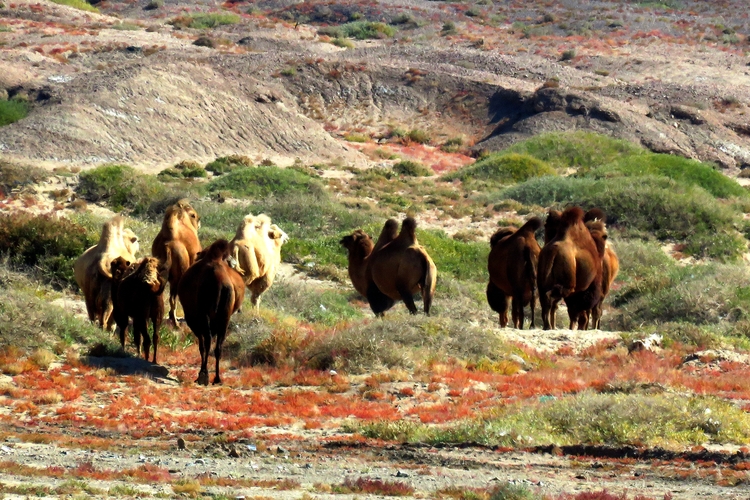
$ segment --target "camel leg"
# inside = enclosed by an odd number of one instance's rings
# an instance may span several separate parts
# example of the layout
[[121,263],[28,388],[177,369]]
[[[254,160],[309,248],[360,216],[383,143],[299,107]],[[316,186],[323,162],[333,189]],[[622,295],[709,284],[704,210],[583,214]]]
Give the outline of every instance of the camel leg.
[[552,312],[550,293],[546,292],[547,293],[540,293],[539,298],[541,309],[542,314],[543,330],[549,330],[553,327],[553,323],[550,319]]
[[395,301],[381,292],[374,283],[370,283],[367,292],[367,298],[370,305],[371,309],[376,316],[382,317],[385,311],[389,309],[394,305]]
[[201,385],[208,385],[208,374],[207,365],[211,342],[211,336],[208,316],[200,314],[193,316],[186,312],[186,322],[197,338],[201,357],[201,364],[198,377],[195,382]]
[[153,329],[153,358],[152,362],[157,365],[157,349],[159,341],[159,332],[161,325],[163,313],[163,307],[161,308],[156,308],[156,311],[151,311],[151,321]]
[[125,349],[125,343],[126,335],[128,327],[128,322],[118,322],[119,336],[121,347],[121,348],[124,352]]
[[592,308],[591,315],[592,329],[600,329],[600,322],[602,314],[602,300]]
[[143,343],[143,356],[145,360],[148,360],[150,351],[150,340],[147,329],[147,316],[140,315],[133,318],[133,331],[136,344],[136,350],[139,356],[141,353],[141,339]]
[[425,314],[429,316],[430,308],[431,310],[431,305],[433,298],[433,293],[426,289],[428,287],[422,286],[421,291],[423,298],[423,302],[424,310]]
[[550,306],[549,318],[549,322],[551,329],[556,329],[556,315],[558,308],[559,303],[559,299],[552,299]]
[[402,285],[397,285],[397,290],[403,301],[406,306],[411,314],[417,314],[418,311],[412,294],[410,288]]
[[535,315],[536,301],[536,297],[532,289],[532,293],[530,302],[529,306],[530,310],[530,324],[529,328],[532,329],[536,328],[535,323]]
[[219,311],[211,322],[211,336],[216,338],[216,343],[214,351],[215,361],[215,376],[213,382],[214,386],[222,383],[219,372],[220,368],[220,362],[222,351],[223,343],[225,339],[229,321],[229,317],[231,313],[231,308],[227,311]]
[[506,327],[508,322],[507,313],[509,297],[505,295],[503,291],[499,289],[491,280],[486,289],[486,295],[488,303],[491,309],[499,314],[499,323],[500,327]]
[[174,288],[170,283],[170,294],[169,301],[170,309],[168,314],[168,318],[173,327],[177,327],[177,323],[175,315],[176,308],[177,292],[177,287],[175,284]]
[[515,328],[521,330],[523,329],[524,315],[523,296],[518,294],[513,296],[512,303],[512,318],[513,324]]

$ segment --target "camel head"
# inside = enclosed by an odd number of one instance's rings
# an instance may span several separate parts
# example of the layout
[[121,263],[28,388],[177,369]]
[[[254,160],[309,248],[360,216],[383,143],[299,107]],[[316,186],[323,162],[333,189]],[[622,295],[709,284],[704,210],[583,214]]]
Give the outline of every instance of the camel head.
[[272,224],[269,228],[268,237],[274,241],[279,248],[281,246],[289,240],[289,236],[275,224]]
[[190,228],[197,234],[197,232],[200,227],[200,217],[193,207],[189,203],[187,199],[182,199],[167,208],[163,222],[163,228],[173,229],[177,224],[181,224]]
[[230,247],[229,242],[225,239],[218,239],[207,248],[198,253],[198,259],[210,261],[216,261],[224,259],[228,260],[230,256]]
[[128,228],[124,228],[122,234],[123,239],[123,243],[127,251],[134,257],[138,253],[139,249],[139,239],[132,230]]
[[339,243],[348,250],[349,259],[364,260],[372,252],[374,245],[370,236],[361,229],[357,229],[352,234],[342,238]]
[[602,209],[598,208],[592,208],[586,212],[583,218],[584,223],[587,223],[591,221],[598,220],[606,223],[606,215]]
[[114,280],[120,280],[129,268],[131,263],[122,257],[118,257],[111,261],[110,266],[110,271],[112,276]]

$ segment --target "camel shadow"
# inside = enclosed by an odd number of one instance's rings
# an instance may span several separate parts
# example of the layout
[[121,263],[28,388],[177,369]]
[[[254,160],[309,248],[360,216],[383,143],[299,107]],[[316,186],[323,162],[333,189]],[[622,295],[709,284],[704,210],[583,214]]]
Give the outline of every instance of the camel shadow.
[[99,352],[95,349],[92,349],[88,356],[82,357],[82,362],[87,365],[96,368],[109,368],[119,375],[143,375],[156,380],[174,382],[178,382],[177,379],[169,377],[169,370],[165,367],[151,362],[141,358],[132,356],[127,353],[122,351],[112,352]]

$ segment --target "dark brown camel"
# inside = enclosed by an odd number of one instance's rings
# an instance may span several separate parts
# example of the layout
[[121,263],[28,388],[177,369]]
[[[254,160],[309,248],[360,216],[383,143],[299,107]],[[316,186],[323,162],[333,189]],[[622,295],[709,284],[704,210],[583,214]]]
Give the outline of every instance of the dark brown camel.
[[491,249],[488,260],[489,281],[486,292],[488,302],[491,308],[499,314],[500,327],[506,327],[508,322],[507,312],[508,302],[512,299],[512,320],[515,328],[523,329],[524,306],[529,304],[531,313],[531,328],[535,328],[536,280],[536,272],[538,257],[541,250],[534,233],[543,225],[541,219],[533,216],[520,228],[501,228],[490,239]]
[[184,310],[186,322],[198,339],[201,358],[201,366],[196,383],[208,386],[208,370],[207,366],[212,340],[215,336],[216,342],[214,353],[216,362],[214,384],[221,384],[219,368],[223,344],[226,336],[231,315],[240,309],[244,298],[245,288],[243,277],[227,263],[231,252],[228,240],[220,239],[199,254],[198,259],[183,275],[178,288],[178,295]]
[[[130,317],[133,321],[133,336],[136,350],[139,354],[141,350],[141,338],[143,342],[143,358],[148,360],[152,340],[148,333],[148,322],[151,321],[153,332],[153,355],[152,362],[157,364],[157,351],[159,339],[159,332],[164,314],[163,292],[166,285],[170,266],[169,254],[167,254],[167,262],[163,263],[153,257],[145,258],[132,266],[132,270],[119,278],[115,278],[115,283],[112,288],[113,306],[113,315],[118,328],[121,345],[124,350],[127,330]],[[112,274],[115,275],[114,262]]]
[[539,255],[537,280],[544,330],[555,328],[555,315],[559,301],[575,294],[566,302],[570,319],[570,329],[576,328],[580,316],[592,308],[601,299],[602,289],[602,264],[603,244],[602,240],[596,241],[583,223],[584,211],[579,207],[570,207],[562,213],[551,211],[545,226],[545,238],[549,238]]

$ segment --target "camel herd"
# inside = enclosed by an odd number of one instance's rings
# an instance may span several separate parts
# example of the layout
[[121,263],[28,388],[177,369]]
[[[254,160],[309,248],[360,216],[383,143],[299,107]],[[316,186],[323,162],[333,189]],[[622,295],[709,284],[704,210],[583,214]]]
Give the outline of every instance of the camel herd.
[[[252,303],[257,313],[261,296],[272,284],[280,263],[281,248],[288,236],[264,214],[244,216],[231,242],[221,238],[203,250],[198,237],[200,217],[187,200],[180,200],[166,208],[161,229],[152,245],[152,256],[136,260],[140,241],[119,216],[105,223],[99,242],[84,252],[74,264],[75,278],[84,295],[89,319],[108,331],[117,324],[121,346],[125,345],[126,334],[131,318],[135,347],[148,360],[153,343],[152,362],[156,363],[160,328],[164,315],[163,292],[168,282],[170,286],[168,319],[176,327],[176,300],[180,299],[187,324],[198,339],[202,363],[196,383],[208,385],[208,360],[212,339],[216,338],[214,353],[216,362],[214,384],[221,383],[219,364],[230,317],[241,308],[246,287],[250,290]],[[490,308],[498,313],[501,327],[508,325],[507,311],[510,304],[514,328],[523,328],[525,306],[530,305],[532,329],[537,295],[541,304],[543,329],[555,328],[555,313],[561,300],[566,302],[571,329],[599,328],[603,302],[619,269],[618,257],[608,243],[604,213],[597,208],[585,212],[579,207],[571,207],[562,212],[550,210],[544,225],[544,247],[539,246],[534,233],[543,225],[539,217],[531,217],[521,228],[507,227],[497,230],[490,240],[491,249],[488,259],[489,281],[486,294]],[[417,242],[415,218],[406,217],[400,227],[395,219],[387,220],[376,242],[360,228],[339,240],[348,253],[348,272],[354,288],[367,299],[372,311],[380,317],[398,301],[403,301],[412,315],[417,313],[413,295],[421,293],[425,314],[429,314],[436,287],[437,269],[427,250]],[[153,335],[147,333],[150,319]]]
[[[156,364],[159,331],[164,314],[163,290],[169,282],[169,321],[176,326],[176,302],[178,297],[185,313],[185,320],[198,339],[201,356],[201,366],[197,383],[208,384],[207,364],[212,338],[216,338],[215,354],[216,368],[214,383],[220,383],[219,363],[230,316],[241,307],[246,286],[250,289],[253,304],[257,307],[261,296],[272,284],[279,265],[281,247],[288,239],[287,235],[264,215],[245,217],[238,227],[236,237],[231,241],[221,239],[202,250],[198,235],[200,217],[187,200],[180,200],[166,208],[161,229],[152,245],[151,256],[136,261],[135,255],[139,248],[138,238],[130,229],[124,228],[124,219],[118,216],[104,224],[99,242],[84,252],[73,265],[75,278],[84,295],[89,319],[110,331],[114,322],[117,326],[121,345],[124,349],[127,329],[132,318],[133,339],[139,353],[143,339],[143,357],[148,360],[153,339],[153,360]],[[153,335],[148,335],[148,321],[151,320]]]

